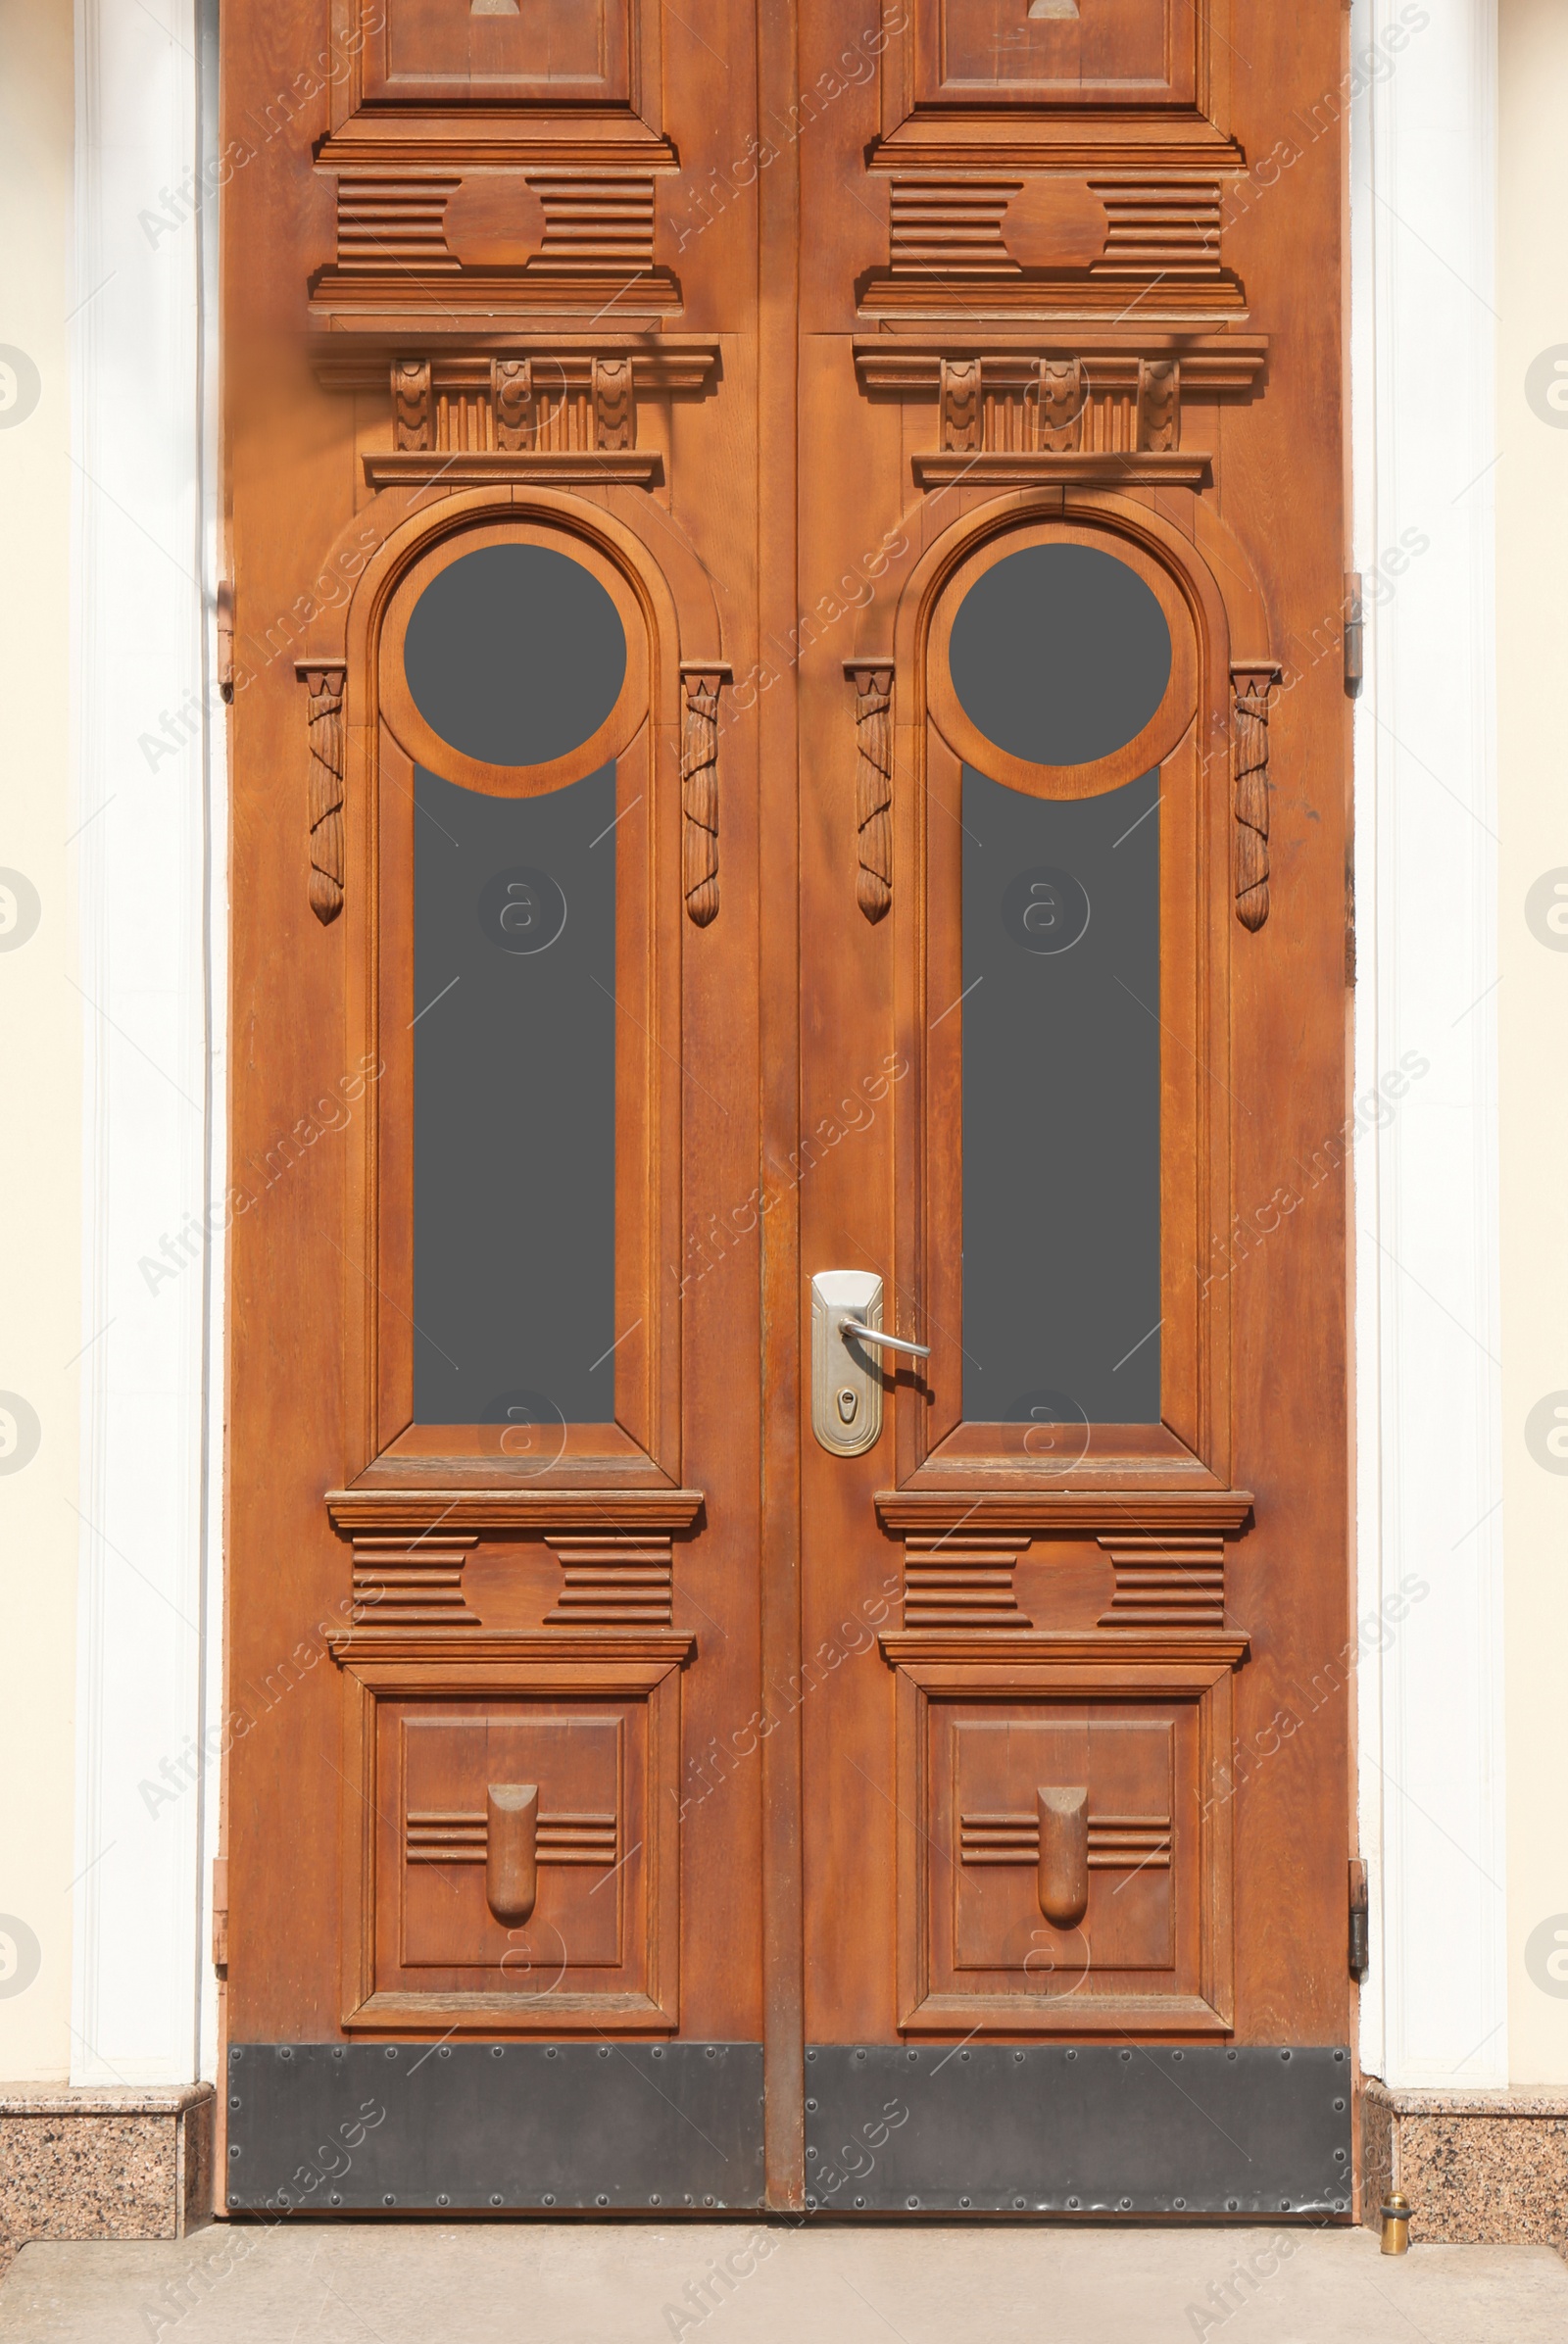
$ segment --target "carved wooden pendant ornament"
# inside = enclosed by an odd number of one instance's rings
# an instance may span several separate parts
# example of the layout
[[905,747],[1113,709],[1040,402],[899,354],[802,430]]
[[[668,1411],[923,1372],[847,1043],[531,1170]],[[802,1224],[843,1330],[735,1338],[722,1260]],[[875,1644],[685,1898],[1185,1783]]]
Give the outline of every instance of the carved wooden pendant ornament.
[[321,924],[329,924],[343,908],[345,872],[343,820],[345,749],[342,709],[346,671],[342,667],[309,668],[302,672],[309,691],[308,717],[310,759],[309,796],[310,903]]
[[1281,670],[1276,662],[1233,662],[1234,723],[1235,895],[1238,919],[1249,931],[1256,932],[1266,923],[1269,910],[1269,751],[1268,730],[1270,691]]
[[683,827],[682,877],[688,917],[700,927],[710,924],[718,911],[718,798],[717,754],[719,693],[728,671],[712,666],[682,666],[685,705],[681,761]]
[[894,676],[892,666],[850,663],[845,668],[856,689],[857,764],[856,812],[858,847],[858,903],[867,921],[881,921],[892,902],[892,699]]

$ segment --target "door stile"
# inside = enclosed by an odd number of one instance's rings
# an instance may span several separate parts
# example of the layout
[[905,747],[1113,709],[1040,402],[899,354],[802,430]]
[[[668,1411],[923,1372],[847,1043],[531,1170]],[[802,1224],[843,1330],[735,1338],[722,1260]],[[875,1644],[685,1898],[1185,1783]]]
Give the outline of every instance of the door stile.
[[[760,1189],[777,1199],[761,1223],[761,1473],[759,1582],[762,1707],[777,1719],[760,1745],[764,2150],[767,2201],[777,2211],[805,2206],[803,1743],[798,1685],[802,1660],[801,1518],[801,1234],[799,1193],[790,1176],[801,1126],[800,845],[799,714],[793,673],[757,700]],[[758,173],[758,384],[759,659],[794,642],[799,616],[799,531],[800,200],[798,141],[786,136],[771,167]],[[758,15],[758,110],[760,122],[796,121],[800,35],[796,0],[763,0]]]

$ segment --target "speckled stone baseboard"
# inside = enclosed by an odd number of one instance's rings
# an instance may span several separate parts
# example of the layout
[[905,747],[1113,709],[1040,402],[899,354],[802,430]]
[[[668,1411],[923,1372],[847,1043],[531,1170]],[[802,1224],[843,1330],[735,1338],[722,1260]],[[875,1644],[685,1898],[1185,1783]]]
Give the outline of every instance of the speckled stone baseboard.
[[145,2089],[0,2086],[0,2271],[20,2245],[31,2238],[66,2240],[172,2238],[212,2219],[215,2096],[211,2084]]
[[1411,2242],[1444,2243],[1547,2244],[1568,2255],[1568,2092],[1394,2090],[1368,2079],[1362,2097],[1363,2164],[1362,2220],[1378,2227],[1380,2205],[1389,2189],[1400,2190],[1411,2206]]

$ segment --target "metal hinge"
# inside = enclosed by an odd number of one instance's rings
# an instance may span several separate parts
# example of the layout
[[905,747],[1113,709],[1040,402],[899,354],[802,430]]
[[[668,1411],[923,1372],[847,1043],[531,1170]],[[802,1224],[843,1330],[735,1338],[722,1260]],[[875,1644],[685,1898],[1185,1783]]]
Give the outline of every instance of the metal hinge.
[[220,1974],[225,1974],[228,1960],[228,1903],[226,1859],[215,1859],[213,1863],[213,1924],[212,1956],[214,1969]]
[[1346,987],[1353,988],[1356,982],[1357,969],[1355,882],[1353,856],[1348,854],[1345,871],[1344,975]]
[[1344,686],[1348,697],[1356,698],[1361,692],[1364,673],[1364,611],[1361,572],[1347,571],[1344,583],[1344,620],[1343,631]]
[[234,590],[232,581],[226,578],[220,581],[217,592],[217,643],[218,680],[220,698],[226,704],[232,703],[234,695]]
[[1350,1974],[1359,1981],[1364,1981],[1369,1970],[1369,1915],[1367,1874],[1364,1859],[1351,1859],[1349,1863],[1348,1942],[1348,1966]]

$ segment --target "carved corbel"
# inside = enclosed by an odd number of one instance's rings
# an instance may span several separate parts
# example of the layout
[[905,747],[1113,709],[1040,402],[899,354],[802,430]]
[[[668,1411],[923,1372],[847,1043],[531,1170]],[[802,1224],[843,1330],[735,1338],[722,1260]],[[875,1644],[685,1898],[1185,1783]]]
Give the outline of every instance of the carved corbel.
[[631,357],[594,360],[592,383],[595,418],[596,448],[605,451],[630,450],[635,444],[635,410],[633,368]]
[[514,454],[534,447],[536,439],[531,360],[492,359],[492,403],[496,448]]
[[941,362],[940,392],[942,448],[947,451],[977,451],[984,446],[984,421],[982,398],[982,368],[980,359]]
[[730,672],[727,666],[712,662],[682,662],[684,716],[681,761],[683,827],[682,873],[684,898],[689,918],[700,927],[710,924],[718,911],[718,798],[717,754],[719,693]]
[[435,421],[431,365],[429,359],[401,359],[394,362],[391,370],[391,384],[394,447],[399,450],[425,451],[435,446]]
[[1041,450],[1064,453],[1082,446],[1085,396],[1080,360],[1076,356],[1064,359],[1044,359],[1039,362],[1038,384],[1038,439]]
[[864,916],[874,924],[883,917],[891,904],[893,868],[892,793],[893,731],[891,709],[895,670],[889,665],[848,661],[844,668],[856,689],[857,763],[856,807],[858,849],[858,902]]
[[329,924],[343,907],[345,871],[343,823],[345,746],[342,711],[346,670],[340,665],[303,667],[297,671],[308,688],[309,785],[310,904],[320,923]]
[[1173,452],[1180,447],[1180,375],[1178,359],[1145,359],[1140,362],[1138,399],[1138,449],[1152,452]]
[[1274,661],[1233,661],[1234,728],[1235,894],[1238,918],[1246,928],[1254,933],[1266,922],[1269,910],[1269,702],[1271,690],[1282,670]]

